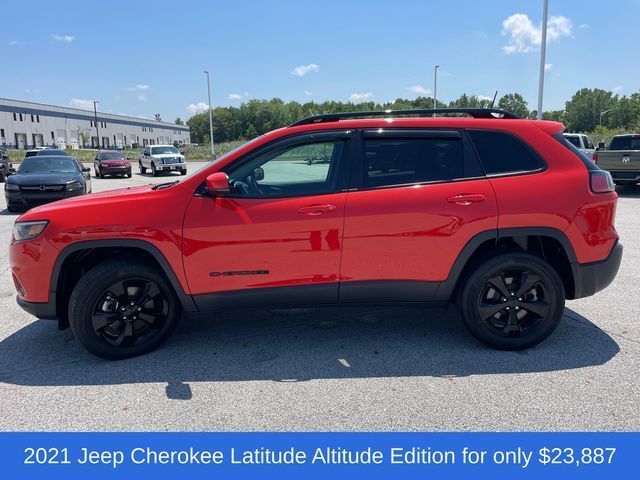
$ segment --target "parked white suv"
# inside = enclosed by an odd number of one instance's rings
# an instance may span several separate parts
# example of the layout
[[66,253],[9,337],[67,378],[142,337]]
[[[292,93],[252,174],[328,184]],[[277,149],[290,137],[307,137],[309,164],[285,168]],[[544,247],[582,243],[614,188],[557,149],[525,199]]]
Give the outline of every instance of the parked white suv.
[[569,142],[582,151],[591,158],[596,150],[595,146],[591,140],[587,135],[583,134],[569,134],[565,133],[564,136]]
[[182,175],[186,175],[187,171],[187,167],[184,156],[172,145],[151,145],[145,147],[143,152],[139,154],[139,168],[141,174],[145,174],[149,168],[153,175],[157,176],[161,173],[166,172],[179,171]]

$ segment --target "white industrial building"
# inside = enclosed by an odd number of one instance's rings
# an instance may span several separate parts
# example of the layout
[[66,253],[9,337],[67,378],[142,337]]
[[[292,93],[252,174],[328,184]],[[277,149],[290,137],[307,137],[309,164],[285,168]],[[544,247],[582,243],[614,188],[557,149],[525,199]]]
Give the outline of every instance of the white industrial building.
[[15,100],[0,98],[0,145],[10,148],[27,149],[42,146],[53,146],[64,149],[69,148],[74,149],[99,146],[103,148],[118,147],[140,147],[157,144],[190,144],[189,126],[114,114],[97,112],[97,121],[93,111]]

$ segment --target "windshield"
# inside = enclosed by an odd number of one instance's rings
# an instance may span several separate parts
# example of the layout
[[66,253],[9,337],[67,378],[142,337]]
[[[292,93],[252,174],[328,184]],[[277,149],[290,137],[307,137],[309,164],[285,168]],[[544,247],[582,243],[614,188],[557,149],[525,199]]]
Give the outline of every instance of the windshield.
[[624,136],[614,137],[610,143],[609,150],[640,150],[640,135],[632,136],[628,135]]
[[101,153],[100,156],[100,160],[116,160],[116,159],[120,160],[124,160],[125,158],[123,154],[119,153]]
[[55,173],[78,173],[78,167],[74,159],[70,157],[41,157],[29,157],[24,159],[19,168],[18,173],[46,173],[50,172]]
[[151,155],[166,154],[179,154],[178,150],[175,147],[171,146],[161,146],[159,147],[152,147],[151,150]]

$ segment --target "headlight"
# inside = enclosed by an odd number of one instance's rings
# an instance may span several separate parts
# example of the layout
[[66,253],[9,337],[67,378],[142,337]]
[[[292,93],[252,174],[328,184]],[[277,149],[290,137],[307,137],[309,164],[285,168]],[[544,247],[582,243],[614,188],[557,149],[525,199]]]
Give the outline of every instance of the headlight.
[[80,182],[72,182],[74,183],[67,184],[66,189],[68,191],[72,191],[79,190],[83,188],[83,184]]
[[28,222],[15,222],[13,229],[13,240],[28,240],[33,239],[37,237],[43,232],[47,225],[49,221],[32,221]]
[[5,185],[5,190],[14,191],[19,191],[20,189],[19,185],[6,182]]

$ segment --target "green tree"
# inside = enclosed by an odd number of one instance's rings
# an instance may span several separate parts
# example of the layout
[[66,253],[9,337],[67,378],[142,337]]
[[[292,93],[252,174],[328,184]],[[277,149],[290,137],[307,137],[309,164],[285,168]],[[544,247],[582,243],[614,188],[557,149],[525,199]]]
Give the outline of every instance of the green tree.
[[178,125],[184,125],[184,123],[180,117],[179,116],[175,119],[174,123]]
[[498,108],[502,109],[512,113],[526,119],[529,115],[529,108],[527,103],[523,97],[518,93],[508,93],[500,98],[498,102]]
[[[567,127],[570,131],[590,131],[594,129],[596,125],[600,124],[601,113],[614,110],[618,102],[618,97],[613,95],[612,91],[607,91],[600,89],[593,89],[583,88],[575,93],[570,100],[565,103],[565,119]],[[610,118],[606,114],[602,116],[602,125],[608,126]]]

